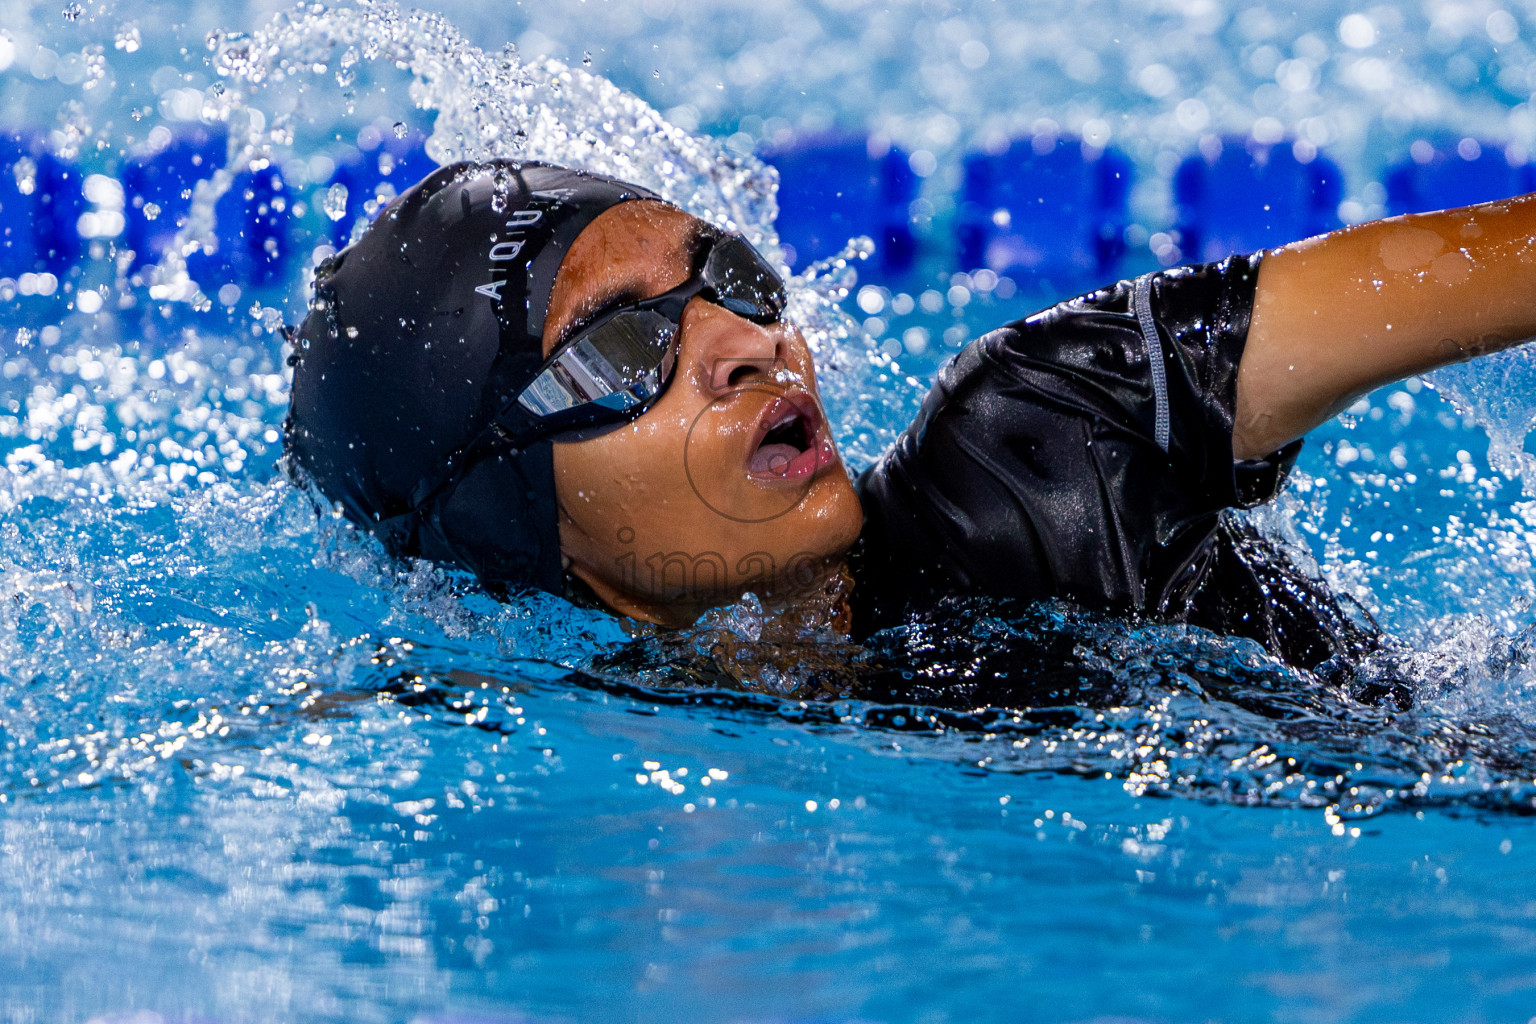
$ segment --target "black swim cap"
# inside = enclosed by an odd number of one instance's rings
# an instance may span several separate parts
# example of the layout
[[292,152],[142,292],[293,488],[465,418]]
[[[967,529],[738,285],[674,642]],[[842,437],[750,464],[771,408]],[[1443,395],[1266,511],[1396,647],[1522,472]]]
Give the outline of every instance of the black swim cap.
[[530,381],[543,362],[542,335],[552,287],[563,256],[582,229],[606,209],[628,200],[659,198],[647,190],[602,176],[547,165],[500,161],[444,166],[394,200],[362,238],[320,267],[314,302],[295,339],[294,378],[285,441],[294,461],[351,520],[377,534],[392,553],[449,562],[469,570],[493,590],[533,586],[560,595],[564,590],[550,440],[522,448],[483,444],[493,417]]

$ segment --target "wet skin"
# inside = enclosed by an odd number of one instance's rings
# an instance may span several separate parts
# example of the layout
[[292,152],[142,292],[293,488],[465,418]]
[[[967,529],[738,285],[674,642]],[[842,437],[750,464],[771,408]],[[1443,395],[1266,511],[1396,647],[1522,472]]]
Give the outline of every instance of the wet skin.
[[1269,253],[1260,268],[1251,327],[1238,373],[1233,452],[1239,458],[1260,457],[1312,429],[1372,389],[1401,378],[1505,348],[1536,334],[1536,194],[1452,210],[1410,215],[1363,224],[1288,245]]
[[[863,515],[819,403],[810,349],[797,329],[787,324],[757,325],[696,296],[683,311],[676,370],[663,396],[633,423],[597,437],[555,443],[554,461],[561,545],[568,571],[586,583],[613,611],[665,625],[687,625],[704,610],[751,590],[768,599],[791,599],[834,571],[859,534]],[[682,284],[690,275],[700,223],[682,211],[655,202],[635,201],[608,209],[581,233],[563,260],[553,290],[543,341],[546,355],[584,319],[618,300],[650,297]]]

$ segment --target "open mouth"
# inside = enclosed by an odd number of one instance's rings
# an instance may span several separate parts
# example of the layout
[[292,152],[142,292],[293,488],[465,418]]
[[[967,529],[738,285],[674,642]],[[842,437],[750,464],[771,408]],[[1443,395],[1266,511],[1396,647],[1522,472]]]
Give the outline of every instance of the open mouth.
[[833,456],[831,445],[822,437],[822,418],[813,398],[805,394],[794,393],[774,399],[766,408],[759,422],[760,441],[750,455],[747,469],[753,476],[784,479],[808,476],[814,473]]

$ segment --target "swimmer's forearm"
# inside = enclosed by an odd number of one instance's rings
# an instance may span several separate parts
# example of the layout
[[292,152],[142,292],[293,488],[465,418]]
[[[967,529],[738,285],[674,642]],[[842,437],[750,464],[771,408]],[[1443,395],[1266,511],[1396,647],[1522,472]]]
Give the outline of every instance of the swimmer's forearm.
[[1368,391],[1389,382],[1511,345],[1536,335],[1536,194],[1501,202],[1368,223],[1289,245],[1269,253],[1261,265],[1252,323],[1238,375],[1234,451],[1237,458],[1259,458],[1312,429]]

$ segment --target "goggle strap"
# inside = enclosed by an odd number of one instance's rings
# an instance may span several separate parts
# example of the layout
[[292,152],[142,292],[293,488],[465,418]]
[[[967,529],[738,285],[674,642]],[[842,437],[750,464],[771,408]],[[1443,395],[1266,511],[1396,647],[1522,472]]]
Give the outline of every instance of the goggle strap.
[[423,481],[410,496],[411,512],[382,521],[381,526],[416,515],[429,506],[441,493],[458,480],[464,468],[498,451],[523,450],[542,439],[541,424],[513,402],[509,408],[502,409],[471,442],[445,458],[440,475],[431,483]]

